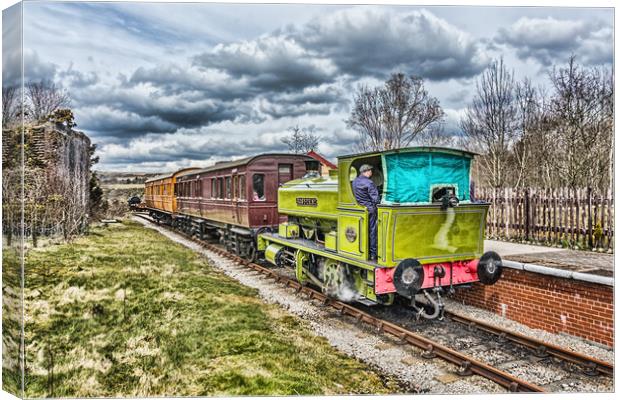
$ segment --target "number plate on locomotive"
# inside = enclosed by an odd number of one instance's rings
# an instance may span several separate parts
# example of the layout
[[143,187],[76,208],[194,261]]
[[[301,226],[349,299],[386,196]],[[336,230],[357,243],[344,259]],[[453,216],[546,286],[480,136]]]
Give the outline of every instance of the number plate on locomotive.
[[296,197],[296,202],[297,206],[317,207],[318,202],[316,198],[306,198],[298,197],[297,199]]

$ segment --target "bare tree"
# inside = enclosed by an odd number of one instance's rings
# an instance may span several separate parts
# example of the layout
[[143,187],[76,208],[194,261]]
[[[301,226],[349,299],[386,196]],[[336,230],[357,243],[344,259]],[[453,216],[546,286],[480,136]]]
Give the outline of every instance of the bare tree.
[[2,225],[3,235],[6,235],[6,244],[11,247],[13,235],[18,232],[21,220],[21,209],[22,191],[21,180],[22,172],[19,168],[3,166],[2,171]]
[[457,138],[446,131],[444,122],[438,122],[432,124],[421,134],[413,141],[413,144],[423,146],[450,147],[458,147]]
[[304,133],[302,143],[302,149],[304,153],[308,153],[308,152],[317,150],[318,147],[321,141],[321,137],[316,134],[316,128],[313,126],[309,126],[304,129]]
[[355,146],[357,151],[367,151],[373,149],[381,149],[384,144],[383,135],[384,137],[383,115],[383,108],[381,104],[380,88],[370,88],[366,86],[359,86],[358,91],[354,102],[354,106],[350,117],[346,124],[359,132],[360,142]]
[[437,98],[430,96],[424,87],[422,78],[415,76],[408,77],[401,73],[394,73],[383,87],[371,88],[364,86],[359,86],[355,96],[353,109],[347,122],[348,126],[357,130],[360,135],[360,146],[362,150],[382,150],[399,148],[407,146],[421,133],[433,123],[441,120],[444,114]]
[[487,184],[493,187],[502,187],[506,182],[509,165],[508,159],[510,155],[509,150],[514,142],[519,139],[517,125],[518,108],[515,99],[515,85],[513,74],[507,70],[502,59],[491,63],[476,83],[476,93],[474,98],[461,121],[461,127],[466,137],[483,151],[483,156],[479,161],[486,177]]
[[552,149],[547,144],[549,137],[547,124],[546,95],[544,89],[534,87],[528,78],[524,78],[521,82],[515,84],[515,98],[517,110],[516,135],[516,140],[511,150],[511,159],[513,163],[511,184],[517,187],[522,187],[537,184],[537,180],[549,171],[549,164],[552,160],[548,153]]
[[70,103],[70,98],[68,92],[49,80],[43,80],[39,82],[29,82],[25,86],[29,118],[35,121],[40,121],[56,110],[63,108],[69,107]]
[[19,115],[20,108],[20,92],[16,86],[12,86],[6,87],[3,86],[2,91],[2,124],[4,128],[8,127],[8,126],[16,121]]
[[554,90],[550,104],[550,112],[552,120],[552,127],[556,135],[555,147],[557,160],[556,166],[558,175],[564,185],[571,187],[596,185],[601,186],[608,186],[608,164],[613,156],[611,156],[613,136],[613,79],[610,71],[594,68],[586,69],[576,64],[574,55],[566,67],[553,69],[549,76]]
[[291,133],[288,137],[282,138],[282,142],[286,144],[289,148],[289,150],[295,154],[306,153],[317,149],[321,141],[321,137],[315,133],[317,129],[313,126],[301,128],[297,125],[294,127],[290,127],[289,130]]

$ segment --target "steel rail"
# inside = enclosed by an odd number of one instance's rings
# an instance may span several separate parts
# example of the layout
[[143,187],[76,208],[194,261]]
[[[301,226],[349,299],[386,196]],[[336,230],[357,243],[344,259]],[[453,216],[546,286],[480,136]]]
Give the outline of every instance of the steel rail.
[[580,366],[586,375],[594,375],[601,374],[609,376],[613,376],[614,365],[607,362],[546,342],[520,334],[492,324],[462,315],[457,313],[446,311],[444,315],[448,316],[452,320],[489,333],[496,335],[504,341],[510,341],[535,350],[535,355],[541,357],[553,356],[559,359],[573,363]]

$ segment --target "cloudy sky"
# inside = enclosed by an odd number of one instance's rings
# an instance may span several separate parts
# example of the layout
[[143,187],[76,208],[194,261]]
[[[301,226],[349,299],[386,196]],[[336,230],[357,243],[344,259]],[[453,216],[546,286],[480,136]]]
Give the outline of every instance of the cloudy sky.
[[[23,8],[23,51],[26,80],[53,79],[69,91],[78,128],[88,134],[99,147],[100,170],[135,171],[162,171],[191,165],[202,166],[218,161],[268,151],[287,150],[281,139],[292,125],[311,126],[324,138],[319,150],[330,158],[351,150],[357,134],[345,127],[354,91],[360,83],[378,85],[395,70],[423,76],[430,93],[439,99],[446,114],[445,126],[449,132],[457,133],[459,119],[472,96],[476,78],[493,58],[502,57],[518,78],[529,76],[537,83],[546,84],[549,67],[565,63],[573,53],[581,64],[611,66],[613,59],[613,9],[606,8],[374,6],[298,5],[250,5],[191,3],[96,3],[26,2]],[[12,57],[6,45],[17,42],[16,15],[9,10],[3,14],[3,67],[5,84],[14,78],[10,71],[19,55]]]

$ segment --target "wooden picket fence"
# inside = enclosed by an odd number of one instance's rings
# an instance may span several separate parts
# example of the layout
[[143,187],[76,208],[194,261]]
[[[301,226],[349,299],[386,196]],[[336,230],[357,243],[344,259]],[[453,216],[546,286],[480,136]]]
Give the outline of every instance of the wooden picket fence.
[[604,251],[613,251],[614,219],[614,210],[613,195],[610,189],[606,194],[597,193],[589,188],[571,189],[567,188],[555,189],[525,188],[478,188],[475,192],[475,199],[487,201],[491,203],[487,219],[487,237],[493,239],[531,242],[556,246]]

